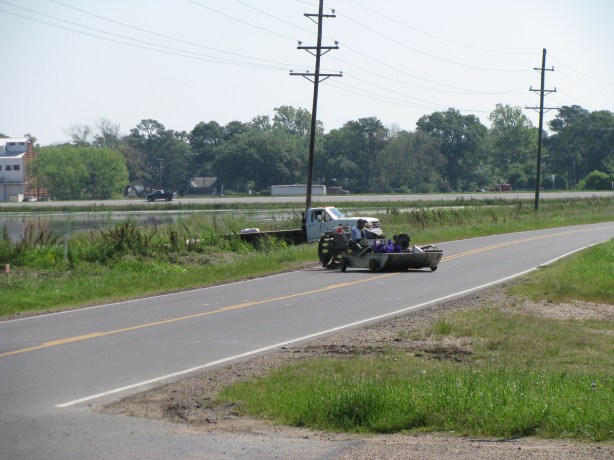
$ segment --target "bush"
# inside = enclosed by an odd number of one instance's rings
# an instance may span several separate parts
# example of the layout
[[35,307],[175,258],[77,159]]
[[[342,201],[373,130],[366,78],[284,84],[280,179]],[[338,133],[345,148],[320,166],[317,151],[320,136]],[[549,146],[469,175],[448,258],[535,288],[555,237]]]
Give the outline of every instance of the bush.
[[608,174],[601,171],[595,170],[590,173],[583,179],[579,182],[578,187],[581,190],[609,190],[613,188],[614,178],[614,174]]

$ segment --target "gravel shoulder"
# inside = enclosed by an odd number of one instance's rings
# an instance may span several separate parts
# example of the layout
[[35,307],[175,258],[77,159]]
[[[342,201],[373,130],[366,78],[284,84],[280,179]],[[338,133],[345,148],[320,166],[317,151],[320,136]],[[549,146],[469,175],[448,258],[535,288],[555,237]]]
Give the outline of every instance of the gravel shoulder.
[[194,433],[225,433],[254,436],[264,442],[272,438],[325,440],[350,445],[336,459],[440,459],[449,458],[473,460],[492,459],[614,459],[614,442],[602,443],[586,443],[573,440],[545,440],[537,438],[493,439],[477,439],[446,434],[428,434],[360,435],[332,433],[275,425],[263,420],[239,416],[234,406],[214,404],[214,398],[220,389],[232,383],[262,375],[279,366],[313,357],[335,358],[356,355],[375,355],[391,347],[401,348],[418,356],[424,353],[432,359],[462,360],[464,356],[471,353],[470,344],[452,340],[436,341],[429,339],[421,341],[399,340],[400,333],[426,328],[443,314],[486,306],[564,319],[575,318],[614,319],[614,305],[577,302],[558,304],[542,302],[537,303],[513,297],[507,293],[511,282],[443,303],[415,312],[321,338],[304,345],[284,348],[272,353],[256,357],[135,395],[101,408],[102,412],[130,416],[171,421]]

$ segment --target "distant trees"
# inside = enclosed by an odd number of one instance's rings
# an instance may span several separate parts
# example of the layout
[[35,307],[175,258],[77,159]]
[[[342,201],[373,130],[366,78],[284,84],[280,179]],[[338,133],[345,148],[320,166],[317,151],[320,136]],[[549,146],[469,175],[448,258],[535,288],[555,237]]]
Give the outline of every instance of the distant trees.
[[442,189],[443,175],[445,164],[445,160],[439,148],[439,140],[421,131],[411,132],[401,131],[383,148],[378,160],[380,172],[379,179],[381,188],[386,191],[413,191],[421,193],[432,193]]
[[475,173],[483,159],[483,141],[487,133],[487,128],[473,115],[462,115],[458,110],[451,108],[444,112],[437,112],[421,117],[417,123],[418,130],[427,133],[440,142],[440,150],[445,160],[445,178],[448,182],[451,189],[457,191],[465,189],[466,184],[473,181]]
[[190,133],[189,138],[189,144],[192,151],[193,161],[193,171],[199,176],[207,176],[212,174],[211,167],[212,163],[215,158],[214,149],[224,142],[224,128],[214,121],[211,121],[207,123],[201,122],[196,125]]
[[160,123],[151,119],[145,119],[132,129],[126,139],[127,144],[133,149],[133,154],[137,157],[135,163],[142,169],[137,173],[141,180],[143,187],[177,191],[182,194],[187,189],[188,183],[193,174],[191,167],[192,152],[189,147],[189,137],[187,133],[168,130]]
[[326,178],[328,182],[334,179],[357,192],[376,191],[382,191],[378,180],[379,170],[377,159],[381,151],[386,145],[389,140],[389,133],[380,120],[374,117],[369,117],[345,123],[342,128],[332,131],[325,137],[323,159],[319,159],[317,167],[318,175]]
[[236,191],[245,192],[252,186],[257,190],[263,190],[274,184],[295,183],[303,174],[303,169],[293,145],[281,137],[269,132],[263,132],[256,130],[251,130],[237,135],[215,149],[216,157],[212,165],[212,169],[219,181],[227,187]]
[[[53,152],[54,160],[42,154],[35,170],[39,180],[48,183],[56,197],[104,197],[116,192],[118,182],[185,193],[192,178],[202,176],[217,176],[219,187],[241,193],[251,190],[266,193],[273,184],[306,182],[311,120],[308,110],[286,106],[275,108],[273,116],[258,115],[248,122],[234,121],[222,125],[213,120],[196,124],[190,132],[175,131],[152,119],[144,119],[122,137],[119,125],[105,119],[99,119],[94,128],[84,125],[73,125],[68,131],[75,149],[40,149],[40,153]],[[494,185],[503,182],[512,184],[514,189],[533,189],[535,181],[535,162],[538,132],[520,107],[498,104],[489,116],[489,129],[475,115],[464,115],[454,108],[425,115],[419,119],[413,132],[386,127],[374,116],[347,121],[342,127],[325,133],[321,121],[316,124],[314,182],[341,186],[355,193],[465,191]],[[614,172],[614,113],[607,111],[590,112],[578,106],[564,106],[549,124],[551,135],[544,137],[543,186],[595,188],[607,187]],[[117,174],[118,180],[112,183],[108,174]],[[123,164],[123,169],[114,164],[118,158]]]
[[62,200],[95,199],[108,199],[121,193],[128,182],[128,171],[120,154],[110,149],[78,146],[62,146],[60,147],[46,147],[40,148],[37,156],[32,163],[32,172],[37,178],[40,184],[46,188],[55,198]]
[[589,112],[578,105],[561,107],[555,119],[551,121],[549,125],[554,134],[547,138],[545,144],[548,150],[547,162],[550,166],[552,173],[560,175],[561,181],[565,181],[571,189],[575,187],[581,180],[594,171],[608,172],[608,158],[614,158],[614,113],[607,111],[601,111]]
[[496,108],[490,115],[491,127],[485,140],[486,157],[492,166],[492,176],[511,184],[516,189],[523,189],[534,187],[535,165],[535,159],[538,134],[528,117],[522,113],[522,108],[507,105],[497,104]]

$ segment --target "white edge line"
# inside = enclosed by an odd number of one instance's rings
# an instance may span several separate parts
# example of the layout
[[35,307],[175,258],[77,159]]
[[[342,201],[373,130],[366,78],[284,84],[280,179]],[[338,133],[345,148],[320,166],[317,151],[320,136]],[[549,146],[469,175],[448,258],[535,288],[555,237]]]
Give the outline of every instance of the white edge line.
[[460,297],[475,291],[483,289],[509,280],[528,273],[555,262],[570,255],[600,243],[595,243],[590,245],[568,252],[536,267],[475,287],[416,305],[391,312],[333,328],[290,340],[221,359],[188,369],[169,374],[126,386],[56,405],[55,408],[64,408],[76,405],[85,402],[144,386],[192,373],[207,368],[278,348],[299,342],[353,327],[403,313],[437,303],[448,300],[455,297]]

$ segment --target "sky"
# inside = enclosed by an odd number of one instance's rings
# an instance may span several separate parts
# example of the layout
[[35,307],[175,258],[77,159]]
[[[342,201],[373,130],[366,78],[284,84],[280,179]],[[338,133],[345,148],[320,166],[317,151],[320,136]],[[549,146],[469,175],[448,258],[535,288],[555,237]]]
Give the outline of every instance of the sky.
[[[317,19],[304,14],[318,14],[319,0],[0,0],[0,96],[0,132],[11,137],[35,136],[41,146],[68,142],[70,129],[85,124],[93,128],[103,119],[120,126],[120,134],[128,134],[142,119],[154,119],[169,129],[190,132],[198,122],[248,122],[259,116],[274,116],[276,107],[287,106],[312,110],[313,83],[302,76],[290,76],[290,72],[314,72],[315,57],[299,47],[317,45]],[[342,127],[346,122],[368,117],[378,118],[387,128],[414,131],[418,118],[453,107],[465,115],[476,115],[485,126],[497,104],[516,106],[538,127],[539,92],[540,76],[543,48],[546,54],[545,90],[556,90],[545,97],[544,107],[578,105],[590,111],[603,110],[614,111],[614,2],[610,0],[324,0],[324,14],[335,16],[323,19],[323,46],[339,46],[321,57],[321,72],[343,74],[320,82],[317,115],[326,132]],[[557,115],[556,109],[545,112],[545,124]]]

